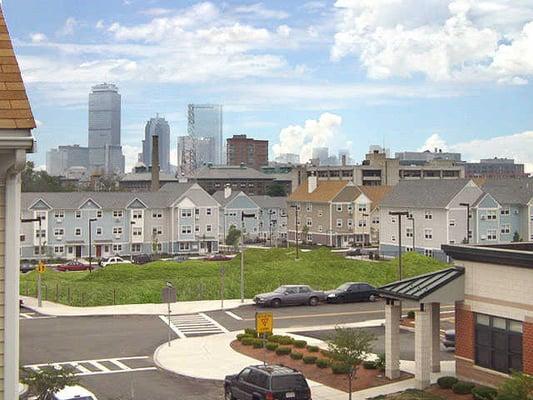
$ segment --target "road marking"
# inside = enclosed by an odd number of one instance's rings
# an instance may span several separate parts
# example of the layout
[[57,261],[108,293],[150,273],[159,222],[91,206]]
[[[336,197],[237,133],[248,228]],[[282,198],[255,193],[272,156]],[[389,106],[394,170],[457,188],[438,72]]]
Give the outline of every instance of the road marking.
[[243,320],[243,318],[237,315],[230,311],[225,311],[226,314],[231,317],[237,320]]
[[216,334],[225,333],[229,332],[226,328],[210,317],[203,313],[197,313],[199,314],[171,316],[169,321],[168,317],[160,315],[160,319],[174,331],[178,337],[182,339],[191,336],[196,336]]
[[171,328],[178,337],[182,339],[186,337],[185,336],[168,318],[169,317],[163,316],[161,314],[160,318],[163,322]]
[[57,318],[54,316],[49,316],[41,315],[34,313],[19,313],[20,317],[20,319],[44,319]]
[[[23,368],[30,368],[37,372],[38,372],[44,367],[50,366],[57,367],[64,365],[70,366],[76,369],[75,375],[80,376],[110,374],[142,371],[157,370],[156,366],[138,367],[130,367],[125,364],[129,360],[147,360],[151,363],[150,357],[146,356],[134,356],[130,357],[122,357],[106,359],[90,360],[67,361],[43,364],[36,364],[24,366]],[[118,370],[112,370],[101,364],[103,362],[109,362],[117,366]],[[92,371],[82,365],[82,363],[90,365],[96,369],[96,371]]]

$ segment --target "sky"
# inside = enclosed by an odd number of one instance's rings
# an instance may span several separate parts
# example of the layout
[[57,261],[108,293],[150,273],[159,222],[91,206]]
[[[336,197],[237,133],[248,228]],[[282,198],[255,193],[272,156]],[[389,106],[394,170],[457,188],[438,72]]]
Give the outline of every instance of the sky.
[[526,164],[526,170],[533,173],[533,0],[408,0],[266,1],[60,0],[3,0],[3,8],[38,127],[34,130],[39,150],[31,157],[39,167],[45,164],[45,151],[60,144],[87,144],[88,94],[92,85],[103,82],[116,83],[122,96],[122,142],[128,170],[136,162],[146,121],[159,112],[171,125],[172,163],[176,163],[175,137],[186,134],[186,108],[188,103],[219,103],[224,105],[224,137],[240,134],[270,140],[270,159],[283,152],[299,153],[303,162],[309,158],[313,147],[329,146],[331,154],[346,148],[359,163],[371,144],[380,144],[395,151],[439,149],[461,152],[466,160],[494,157],[511,157]]

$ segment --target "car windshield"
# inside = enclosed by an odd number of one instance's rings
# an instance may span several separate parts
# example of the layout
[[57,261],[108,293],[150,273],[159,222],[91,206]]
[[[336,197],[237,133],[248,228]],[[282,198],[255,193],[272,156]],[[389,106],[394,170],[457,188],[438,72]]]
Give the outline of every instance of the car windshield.
[[337,290],[342,291],[346,291],[351,285],[351,283],[345,283],[341,285],[337,288]]
[[282,293],[286,291],[288,289],[284,286],[282,286],[278,287],[278,288],[274,290],[274,293]]
[[273,376],[271,380],[272,391],[285,390],[298,390],[305,389],[308,387],[306,382],[303,376],[295,374],[293,375],[277,376]]

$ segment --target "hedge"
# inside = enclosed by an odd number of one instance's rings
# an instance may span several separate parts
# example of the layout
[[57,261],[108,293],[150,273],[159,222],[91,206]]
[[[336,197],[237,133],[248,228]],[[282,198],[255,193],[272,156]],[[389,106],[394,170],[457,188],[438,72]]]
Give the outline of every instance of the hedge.
[[327,359],[320,358],[316,360],[316,363],[317,367],[322,368],[326,368],[330,366],[330,361]]
[[438,386],[444,389],[451,389],[453,385],[457,383],[458,381],[458,379],[454,377],[450,376],[443,376],[445,377],[438,378],[437,382]]
[[331,364],[331,369],[334,375],[335,374],[348,374],[350,371],[350,365],[343,363],[333,363],[335,364]]
[[473,388],[471,392],[475,400],[495,400],[498,393],[496,389],[490,387],[484,386],[479,386],[474,388]]
[[362,364],[364,369],[369,369],[369,370],[373,369],[377,369],[377,366],[375,361],[363,361],[363,363]]
[[247,334],[241,333],[239,335],[238,333],[236,337],[238,341],[242,341],[243,338],[247,337],[251,338],[253,337]]
[[295,340],[294,339],[293,344],[296,348],[302,348],[302,349],[306,347],[307,343],[305,340]]
[[317,358],[316,356],[307,356],[303,357],[303,362],[306,364],[314,364],[316,362]]
[[258,338],[254,339],[253,340],[252,344],[254,348],[263,348],[264,341],[261,339],[256,339]]
[[303,358],[303,353],[293,351],[293,352],[290,353],[290,357],[295,360],[299,360]]
[[470,394],[475,387],[475,384],[474,384],[470,382],[458,381],[452,387],[453,392],[457,394]]
[[244,333],[254,337],[257,337],[257,331],[254,329],[250,328],[246,328],[244,331]]
[[243,338],[242,338],[241,342],[243,345],[248,346],[253,345],[253,344],[256,339],[251,337],[245,337]]
[[289,336],[281,336],[278,340],[277,342],[281,345],[292,345],[294,341],[294,339]]
[[311,352],[317,352],[319,351],[319,347],[317,346],[312,345],[308,345],[307,348],[308,351]]
[[279,347],[275,350],[277,355],[287,355],[291,353],[291,348],[289,347]]
[[268,337],[268,341],[276,343],[278,343],[279,339],[283,336],[279,335],[272,335]]
[[411,310],[412,311],[408,311],[407,316],[408,319],[415,319],[415,312]]
[[279,345],[276,343],[271,342],[267,342],[266,345],[266,349],[270,351],[275,351],[278,347]]

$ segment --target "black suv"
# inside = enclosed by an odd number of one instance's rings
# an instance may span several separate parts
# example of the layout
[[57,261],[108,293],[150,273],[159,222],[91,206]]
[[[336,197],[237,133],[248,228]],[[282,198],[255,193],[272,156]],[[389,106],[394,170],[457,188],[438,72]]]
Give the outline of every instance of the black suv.
[[311,393],[305,378],[302,373],[294,369],[280,365],[260,365],[256,366],[250,366],[242,370],[239,374],[226,376],[225,381],[225,400],[311,400]]

